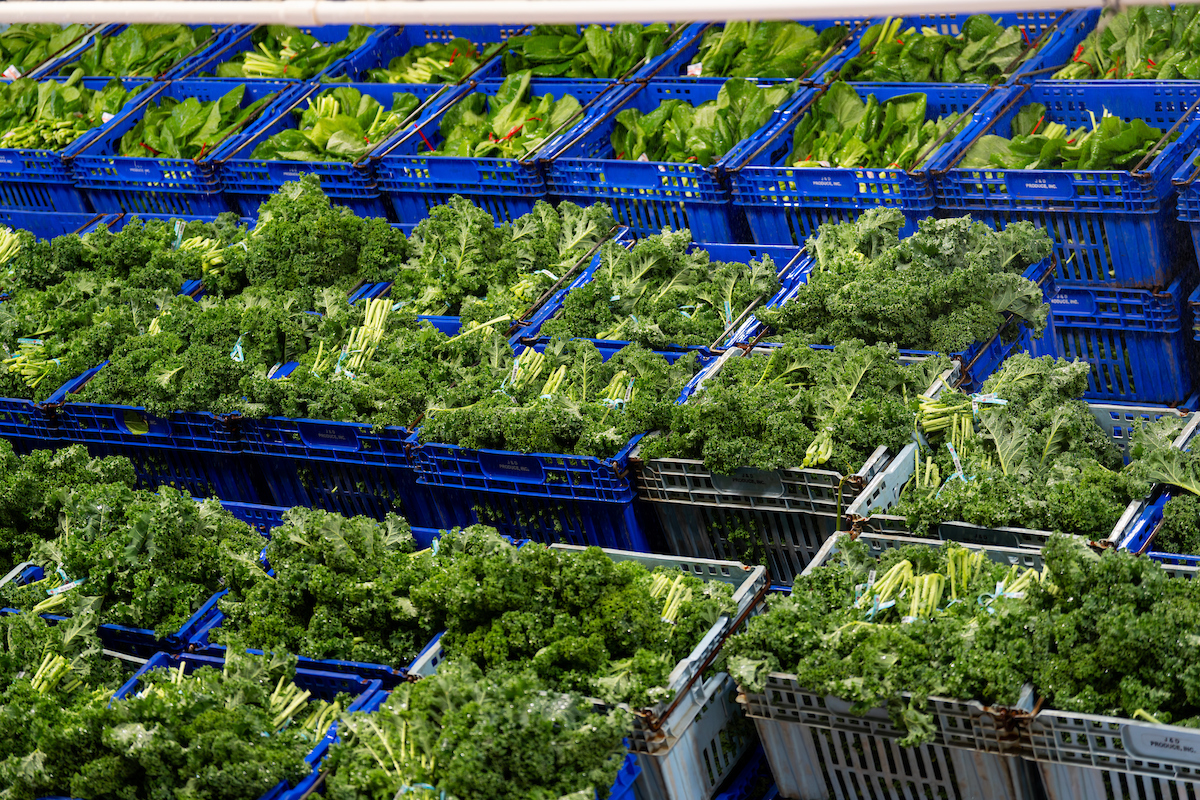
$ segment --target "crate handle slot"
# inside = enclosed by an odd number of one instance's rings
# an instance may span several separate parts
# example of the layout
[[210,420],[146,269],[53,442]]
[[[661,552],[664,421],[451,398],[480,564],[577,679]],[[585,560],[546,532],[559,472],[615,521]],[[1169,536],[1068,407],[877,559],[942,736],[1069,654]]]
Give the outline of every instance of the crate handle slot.
[[355,430],[350,426],[316,422],[299,422],[297,426],[299,435],[305,445],[318,448],[341,451],[359,451],[361,447]]
[[612,160],[603,168],[609,183],[619,184],[633,188],[646,189],[655,189],[660,187],[661,179],[658,167],[652,163],[620,160]]
[[533,456],[516,455],[509,453],[478,451],[480,470],[488,477],[524,483],[539,484],[545,483],[545,474],[540,458]]

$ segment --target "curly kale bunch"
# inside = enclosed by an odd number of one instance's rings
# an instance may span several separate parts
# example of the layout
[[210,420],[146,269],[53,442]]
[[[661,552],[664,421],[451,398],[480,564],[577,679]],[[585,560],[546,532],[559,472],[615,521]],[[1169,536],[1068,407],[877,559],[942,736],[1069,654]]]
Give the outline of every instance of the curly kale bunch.
[[[919,454],[916,480],[908,487],[894,513],[907,517],[909,529],[921,535],[935,535],[940,522],[954,520],[990,527],[1015,527],[1071,533],[1098,539],[1106,538],[1130,501],[1143,495],[1150,485],[1139,469],[1122,470],[1122,456],[1080,398],[1086,389],[1089,364],[1021,354],[1012,357],[983,385],[983,395],[993,395],[1007,404],[982,403],[974,416],[970,397],[947,392],[922,406],[920,423],[933,450]],[[965,480],[959,477],[947,444],[953,444],[963,465]]]
[[37,751],[25,757],[11,756],[0,763],[0,780],[6,800],[31,800],[49,795],[85,797],[95,800],[129,800],[147,797],[187,797],[199,800],[255,800],[283,781],[293,785],[312,770],[305,757],[328,731],[324,721],[330,714],[329,704],[318,700],[303,701],[291,708],[280,708],[280,697],[300,696],[290,681],[295,663],[273,657],[232,654],[222,670],[203,665],[189,675],[176,668],[151,669],[139,678],[143,690],[116,701],[109,691],[97,691],[71,707],[37,718],[31,730]]
[[484,674],[468,660],[452,659],[438,666],[437,674],[396,688],[376,713],[345,716],[339,726],[340,742],[332,746],[326,763],[328,794],[334,800],[390,800],[411,786],[433,786],[428,796],[498,800],[559,800],[566,795],[592,798],[612,785],[626,755],[622,742],[630,727],[628,714],[617,709],[601,715],[579,694],[548,690],[536,676],[519,667]]
[[899,363],[896,348],[847,340],[834,348],[814,348],[794,337],[786,337],[782,345],[768,350],[760,348],[745,357],[729,357],[685,403],[670,408],[670,417],[659,435],[643,441],[641,458],[700,458],[713,473],[731,474],[741,467],[776,469],[821,466],[846,474],[855,473],[878,447],[885,446],[894,454],[912,438],[914,402],[950,364],[945,358],[933,358],[909,365]]
[[[732,637],[726,647],[732,672],[746,691],[761,692],[770,672],[793,673],[804,688],[852,701],[855,713],[886,705],[896,723],[908,729],[907,745],[930,741],[936,733],[926,709],[926,697],[937,696],[1014,706],[1029,681],[1046,708],[1200,726],[1200,638],[1190,635],[1200,606],[1200,584],[1170,577],[1157,562],[1125,551],[1105,550],[1097,554],[1076,537],[1054,535],[1043,550],[1045,565],[1040,575],[990,561],[983,552],[953,544],[890,549],[875,562],[864,543],[838,540],[839,558],[798,578],[790,597],[772,601],[768,612],[751,619],[745,632]],[[896,624],[903,615],[915,618],[911,624]]]
[[665,570],[652,572],[632,561],[615,562],[597,547],[574,553],[529,543],[522,547],[457,558],[411,591],[411,600],[433,629],[445,629],[442,644],[449,655],[467,658],[486,671],[525,664],[554,691],[578,692],[611,702],[643,707],[672,699],[666,684],[675,665],[692,651],[721,615],[734,612],[731,586]]
[[493,388],[468,405],[456,406],[440,403],[430,408],[420,431],[421,441],[457,445],[465,447],[611,457],[621,450],[632,437],[657,427],[669,420],[670,407],[697,369],[693,354],[671,364],[662,356],[630,344],[605,361],[596,346],[589,341],[553,339],[541,354],[528,347],[514,360],[509,356],[488,367]]
[[[8,585],[0,589],[0,597],[6,606],[41,613],[70,606],[81,593],[100,599],[98,614],[102,622],[155,630],[164,635],[175,631],[218,591],[243,585],[259,571],[256,559],[263,543],[261,537],[214,501],[198,503],[185,493],[165,486],[156,493],[132,490],[120,483],[78,487],[62,498],[59,538],[37,543],[27,559],[43,566],[49,578],[26,586]],[[75,588],[47,597],[47,590],[67,582],[83,581]],[[60,580],[59,568],[68,580]]]
[[134,488],[137,477],[131,462],[123,457],[92,458],[83,445],[74,445],[61,449],[36,450],[25,456],[16,457],[10,442],[0,439],[0,575],[6,574],[14,565],[26,559],[36,543],[56,537],[59,532],[59,518],[70,492],[85,487],[113,484]]
[[706,250],[690,250],[692,242],[689,231],[666,231],[642,239],[630,249],[615,241],[604,246],[599,266],[592,280],[568,293],[562,311],[542,326],[542,335],[630,341],[655,349],[671,345],[710,345],[719,339],[757,298],[769,298],[781,288],[776,269],[787,265],[775,265],[767,255],[748,264],[711,262]]
[[919,232],[901,242],[898,234],[905,221],[899,210],[880,208],[867,211],[856,222],[823,224],[807,244],[815,262],[807,281],[783,307],[758,313],[759,318],[777,333],[802,333],[821,343],[835,343],[854,338],[870,343],[893,343],[902,348],[950,353],[964,351],[974,343],[988,341],[1003,325],[1006,311],[1037,335],[1045,329],[1049,310],[1039,286],[1021,275],[1027,268],[1049,257],[1052,244],[1045,232],[1025,222],[1011,224],[1000,233],[967,217],[943,220],[928,218],[919,223]]
[[[365,517],[348,518],[314,509],[295,508],[286,513],[283,524],[273,530],[265,554],[274,576],[260,570],[246,586],[223,597],[219,603],[226,620],[209,634],[210,641],[285,652],[316,659],[334,659],[405,666],[413,660],[435,632],[422,623],[407,594],[439,566],[440,560],[429,552],[417,555],[410,527],[404,520],[391,514],[382,522]],[[504,547],[510,546],[493,533],[490,538]]]
[[538,200],[532,212],[497,227],[492,215],[460,196],[452,196],[449,202],[432,208],[426,218],[417,224],[409,240],[410,257],[394,275],[391,298],[407,310],[420,314],[461,316],[465,322],[481,323],[504,315],[517,319],[584,256],[613,232],[615,224],[610,208],[600,204],[585,208],[564,201],[556,207]]

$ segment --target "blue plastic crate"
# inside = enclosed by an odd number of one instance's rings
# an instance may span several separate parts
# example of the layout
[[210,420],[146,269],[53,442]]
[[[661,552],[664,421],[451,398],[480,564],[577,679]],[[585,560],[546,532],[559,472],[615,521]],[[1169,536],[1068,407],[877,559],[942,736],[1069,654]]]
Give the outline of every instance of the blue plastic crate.
[[[680,23],[670,23],[674,27],[664,41],[665,47],[663,52],[648,60],[643,58],[626,73],[610,79],[582,78],[574,78],[570,79],[586,85],[601,85],[614,83],[627,84],[636,81],[644,81],[659,75],[667,69],[669,63],[676,55],[680,47],[686,46],[704,27],[703,23]],[[581,35],[592,23],[574,24],[575,31]],[[496,70],[496,77],[504,76],[502,58]],[[597,23],[610,32],[614,26],[610,23]],[[531,33],[534,26],[529,26],[523,33]]]
[[269,537],[270,531],[282,524],[284,515],[288,509],[276,506],[226,501],[222,501],[222,506],[239,520],[249,525],[263,535]]
[[[781,276],[789,274],[802,257],[803,250],[799,247],[783,245],[753,245],[706,243],[693,243],[691,250],[699,249],[708,252],[712,262],[733,262],[746,264],[766,256],[772,258]],[[586,270],[555,298],[540,309],[520,335],[521,343],[532,345],[536,343],[543,346],[548,343],[548,337],[536,338],[543,324],[557,316],[568,293],[591,282],[601,265],[601,255],[597,253]],[[609,340],[589,339],[600,349],[606,360],[631,342]],[[676,358],[684,353],[692,351],[710,355],[712,351],[706,346],[683,346],[671,345],[660,351],[664,355],[673,354]],[[734,334],[744,319],[740,316],[734,320],[734,326],[727,334]],[[622,237],[621,244],[628,249],[634,244],[631,237]],[[725,345],[729,342],[728,337],[723,336],[721,341],[713,344]],[[738,309],[744,317],[745,311]]]
[[1176,404],[1192,395],[1194,367],[1197,350],[1188,324],[1185,300],[1200,276],[1193,273],[1180,276],[1164,291],[1107,287],[1062,286],[1051,301],[1050,325],[1045,336],[1030,349],[1031,354],[1085,360],[1093,366],[1085,399],[1111,401]]
[[102,224],[111,218],[107,215],[88,213],[56,213],[0,209],[0,224],[14,229],[27,230],[39,239],[47,240],[60,236],[73,233],[85,233],[94,228],[96,224]]
[[743,764],[740,770],[722,789],[712,800],[766,800],[773,787],[769,765],[766,760],[765,752],[760,745],[750,755]]
[[[719,87],[729,78],[725,77],[704,76],[702,63],[700,67],[700,75],[688,75],[689,67],[693,66],[706,32],[712,28],[723,29],[723,22],[699,23],[680,37],[677,43],[661,58],[638,74],[637,78],[675,79],[698,85],[709,85]],[[837,70],[847,57],[856,37],[871,21],[865,18],[856,17],[843,19],[821,20],[797,20],[800,24],[808,26],[820,33],[833,26],[841,25],[849,29],[844,41],[825,61],[811,66],[805,73],[797,77],[807,86],[819,86],[825,83],[825,74]]]
[[[164,80],[182,76],[193,66],[203,62],[208,54],[234,41],[240,34],[251,29],[248,25],[211,25],[211,34],[196,49],[188,53],[157,75],[131,76],[160,80]],[[103,32],[92,38],[86,46],[73,48],[70,53],[56,60],[49,68],[40,74],[68,75],[77,68],[80,57],[94,46],[99,39],[113,37],[122,33],[129,26],[124,24],[108,25]],[[200,25],[190,25],[194,31]]]
[[[417,222],[427,217],[431,209],[446,202],[453,195],[461,195],[488,212],[499,222],[513,221],[532,210],[536,201],[546,199],[546,184],[531,152],[526,160],[491,158],[466,158],[428,155],[444,140],[438,127],[450,103],[394,137],[388,148],[374,158],[376,184],[390,201],[397,221],[405,224]],[[584,107],[583,115],[570,130],[576,130],[588,116],[589,111],[600,107],[599,102],[617,84],[609,82],[584,82],[556,79],[538,79],[531,82],[531,96],[572,94]],[[473,84],[458,96],[456,102],[471,93],[495,94],[502,83],[492,80]]]
[[[481,53],[489,46],[519,33],[526,27],[522,25],[403,25],[390,34],[381,38],[375,47],[361,51],[333,65],[320,79],[327,81],[348,79],[355,82],[367,81],[369,69],[386,68],[393,58],[405,55],[410,49],[433,43],[447,43],[457,38],[465,39],[473,43]],[[500,59],[495,56],[482,64],[476,72],[467,76],[463,82],[498,77],[500,68]]]
[[[82,194],[75,185],[70,165],[71,159],[111,127],[111,123],[104,123],[85,132],[73,142],[60,150],[0,148],[0,208],[53,213],[82,214],[91,212],[91,208]],[[82,85],[91,90],[102,90],[112,78],[84,78]],[[126,89],[132,91],[140,87],[149,87],[149,80],[132,78],[121,80]],[[138,105],[147,96],[144,92],[128,101],[122,112]],[[47,78],[40,82],[56,80],[60,83],[65,79]]]
[[[314,697],[330,702],[340,693],[349,693],[356,698],[346,709],[347,713],[378,708],[382,689],[379,681],[357,675],[329,673],[300,667],[296,669],[293,681],[300,689],[310,691]],[[260,798],[260,800],[298,800],[312,796],[317,783],[319,766],[332,744],[338,741],[337,731],[338,721],[333,721],[326,733],[305,758],[313,771],[294,787],[283,781]],[[178,669],[182,666],[186,675],[204,665],[220,670],[224,667],[224,659],[188,654],[177,656],[160,653],[154,655],[133,677],[114,694],[115,699],[123,699],[136,691],[144,674],[151,669]]]
[[[111,213],[126,212],[183,216],[211,216],[231,210],[222,194],[215,167],[207,155],[199,160],[158,157],[117,156],[121,138],[141,120],[149,101],[159,103],[166,97],[182,100],[193,97],[203,102],[217,100],[238,85],[246,85],[242,107],[263,98],[277,98],[281,92],[296,92],[300,87],[293,81],[218,81],[176,80],[164,84],[151,95],[140,97],[133,108],[128,107],[97,136],[74,155],[72,168],[75,184],[96,211]],[[246,122],[247,127],[254,124],[252,119]]]
[[[238,54],[255,49],[253,34],[260,26],[251,26],[241,29],[236,36],[216,47],[208,49],[201,58],[189,60],[186,69],[176,70],[171,78],[200,78],[217,81],[232,86],[250,79],[236,78],[219,78],[211,77],[219,65],[230,60]],[[392,26],[377,26],[361,46],[343,59],[334,62],[309,80],[319,80],[344,74],[344,63],[360,60],[379,49],[387,47],[386,43],[398,30]],[[351,25],[328,25],[324,26],[292,26],[328,45],[346,40]],[[285,81],[296,84],[301,81],[284,77]]]
[[[948,354],[959,363],[961,374],[961,386],[970,391],[978,391],[982,384],[1005,359],[1019,350],[1030,350],[1052,340],[1052,326],[1048,324],[1047,330],[1037,339],[1025,328],[1014,341],[1004,342],[1001,336],[1002,331],[985,342],[978,342],[962,352]],[[767,308],[778,308],[792,299],[807,281],[815,262],[807,253],[782,276],[783,288],[765,304]],[[1050,302],[1058,288],[1053,279],[1053,268],[1052,258],[1030,266],[1022,275],[1028,279],[1041,284],[1044,300]],[[755,317],[750,317],[736,335],[737,342],[771,347],[773,343],[758,341],[770,333],[769,328]],[[934,354],[928,351],[901,349],[900,353],[907,357],[922,357]]]
[[[1059,281],[1085,285],[1100,284],[1146,288],[1163,288],[1193,260],[1182,229],[1175,221],[1171,179],[1200,141],[1200,116],[1190,109],[1200,100],[1200,85],[1195,82],[1110,81],[1088,82],[1047,81],[1002,88],[988,101],[988,108],[932,167],[938,209],[955,214],[967,213],[999,228],[1012,221],[1030,220],[1051,234],[1060,266]],[[1037,102],[1047,106],[1047,121],[1059,122],[1070,128],[1092,125],[1092,114],[1099,118],[1106,110],[1125,119],[1140,118],[1166,132],[1177,130],[1181,137],[1160,150],[1134,171],[1095,171],[966,169],[955,166],[977,138],[987,134],[1008,135],[1013,117],[1025,105]]]
[[[753,136],[740,150],[737,161],[728,166],[734,207],[745,214],[753,240],[758,243],[803,245],[822,223],[854,221],[863,211],[880,206],[903,211],[906,221],[902,236],[916,232],[918,220],[931,215],[936,202],[927,170],[938,162],[935,158],[927,167],[914,170],[861,168],[796,168],[787,165],[795,127],[808,113],[820,95],[815,90],[785,110],[783,118],[772,127]],[[924,93],[927,97],[927,120],[953,115],[982,115],[987,110],[986,99],[992,88],[977,84],[861,83],[852,84],[862,99],[873,93],[880,101],[911,93]],[[946,137],[949,143],[965,136],[968,129]]]
[[15,398],[0,398],[0,437],[10,441],[19,452],[28,452],[29,448],[55,446],[59,443],[56,421],[41,410],[34,402]]
[[[1194,258],[1200,258],[1200,183],[1196,182],[1200,174],[1200,169],[1194,162],[1200,155],[1200,151],[1190,153],[1173,177],[1173,183],[1178,191],[1176,207],[1177,219],[1190,230]],[[1189,302],[1194,316],[1200,305],[1199,298],[1190,297]],[[1200,328],[1197,328],[1197,335],[1200,336]],[[1196,262],[1192,260],[1192,270]]]
[[[340,85],[347,85],[380,102],[389,111],[395,94],[408,92],[416,95],[423,105],[407,122],[418,121],[452,102],[466,88],[431,84],[391,84],[357,83],[353,84],[313,84],[273,105],[245,136],[219,150],[212,159],[218,166],[221,186],[230,203],[242,216],[255,216],[262,202],[280,190],[284,183],[296,181],[306,174],[315,174],[320,178],[322,189],[335,203],[348,207],[357,215],[367,217],[387,217],[388,206],[375,183],[373,166],[369,153],[353,163],[340,161],[314,162],[255,159],[252,154],[259,144],[279,132],[297,128],[297,116],[322,92]],[[376,149],[383,149],[392,135],[376,143]]]
[[[632,108],[649,114],[665,100],[678,99],[696,105],[716,99],[724,82],[713,84],[674,80],[655,81],[631,87],[605,100],[603,107],[590,114],[585,124],[550,142],[539,157],[545,161],[546,186],[552,198],[586,205],[600,201],[611,206],[616,219],[640,236],[657,234],[662,228],[689,229],[696,242],[734,242],[746,238],[735,218],[723,172],[740,150],[739,144],[707,168],[697,164],[625,160],[616,158],[610,139],[619,111]],[[782,105],[756,135],[776,125],[784,110],[812,91],[802,88]]]
[[[1085,25],[1084,14],[1073,10],[1042,9],[1040,10],[992,12],[938,12],[902,17],[901,30],[913,27],[918,29],[931,28],[943,35],[958,36],[963,22],[975,13],[985,13],[1003,27],[1020,26],[1026,49],[1019,57],[1020,61],[1009,74],[1008,82],[1012,82],[1032,72],[1068,61],[1075,46],[1091,29],[1091,25]],[[841,66],[861,54],[861,34],[866,31],[864,25],[837,66]],[[885,21],[877,18],[870,23]]]

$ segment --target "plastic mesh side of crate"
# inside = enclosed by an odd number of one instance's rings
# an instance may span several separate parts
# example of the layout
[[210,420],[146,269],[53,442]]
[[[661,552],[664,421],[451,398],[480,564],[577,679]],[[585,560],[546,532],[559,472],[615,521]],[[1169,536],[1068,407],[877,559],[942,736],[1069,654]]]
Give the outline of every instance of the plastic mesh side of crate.
[[[755,135],[742,149],[743,161],[729,166],[733,206],[744,211],[755,242],[803,245],[822,222],[854,221],[864,210],[877,207],[897,208],[905,214],[906,229],[915,232],[917,220],[931,215],[936,199],[926,171],[930,161],[924,169],[909,172],[899,169],[802,168],[787,166],[795,128],[806,117],[820,95],[815,92],[802,103],[788,108],[784,117],[772,127]],[[881,101],[916,92],[927,95],[927,119],[966,114],[969,110],[977,117],[987,112],[989,88],[981,85],[865,83],[853,85],[862,99],[873,94]],[[969,130],[970,126],[947,138],[940,151],[946,151]]]
[[87,213],[56,213],[7,209],[0,208],[0,224],[11,228],[30,231],[38,239],[47,240],[71,233],[82,232],[91,225],[109,219],[106,215]]

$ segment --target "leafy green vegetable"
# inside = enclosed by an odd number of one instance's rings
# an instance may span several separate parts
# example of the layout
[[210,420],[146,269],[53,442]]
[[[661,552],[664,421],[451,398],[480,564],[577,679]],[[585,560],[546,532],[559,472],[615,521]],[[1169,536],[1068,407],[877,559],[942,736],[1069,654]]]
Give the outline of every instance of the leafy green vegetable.
[[813,76],[816,69],[845,44],[850,34],[848,29],[840,25],[830,26],[818,34],[813,27],[790,21],[731,21],[722,26],[714,25],[706,30],[693,64],[699,64],[699,74],[703,76],[736,77],[757,79],[772,78],[803,78]]
[[[222,671],[204,665],[186,677],[177,669],[153,669],[141,677],[142,692],[113,702],[110,692],[102,689],[82,697],[70,707],[51,712],[32,726],[34,748],[0,761],[0,785],[6,786],[4,800],[28,800],[53,794],[111,800],[135,797],[189,797],[198,800],[255,800],[283,780],[293,784],[311,771],[304,758],[329,729],[324,721],[345,707],[345,697],[333,704],[309,699],[290,682],[295,662],[273,657],[232,654]],[[296,699],[292,708],[281,707],[282,702]]]
[[[1105,111],[1097,124],[1094,116],[1092,128],[1080,127],[1071,132],[1064,124],[1045,120],[1048,113],[1044,104],[1032,103],[1021,108],[1011,121],[1011,140],[994,134],[982,136],[964,155],[957,166],[964,168],[1095,170],[1132,169],[1145,158],[1163,137],[1163,130],[1148,125],[1139,117],[1127,122]],[[1166,138],[1168,142],[1178,138],[1178,131]]]
[[340,743],[334,745],[327,760],[329,797],[339,800],[387,800],[418,786],[412,794],[453,798],[493,798],[497,800],[557,800],[578,790],[589,799],[611,787],[626,755],[620,741],[628,728],[628,715],[618,710],[599,715],[579,694],[547,691],[538,679],[522,668],[485,675],[470,662],[453,659],[439,665],[437,674],[396,688],[376,713],[347,715],[339,726]]
[[348,56],[364,44],[374,31],[371,27],[353,25],[343,39],[326,44],[295,27],[268,25],[257,28],[251,36],[251,48],[216,66],[215,78],[266,78],[304,80],[312,78],[335,62]]
[[531,71],[525,70],[510,74],[493,95],[477,92],[469,94],[455,102],[443,115],[439,126],[443,140],[431,154],[435,155],[501,158],[522,158],[530,155],[540,147],[550,135],[581,114],[582,106],[576,98],[567,93],[557,100],[553,94],[531,96]]
[[1198,5],[1180,4],[1174,6],[1135,7],[1104,18],[1078,47],[1070,62],[1052,76],[1055,80],[1200,80],[1200,24],[1197,20]]
[[504,44],[503,66],[505,76],[528,70],[536,77],[558,77],[582,79],[619,78],[664,52],[666,48],[665,41],[672,31],[667,23],[657,23],[645,26],[635,23],[621,23],[608,30],[597,24],[588,25],[581,34],[574,25],[537,25],[527,34],[510,37]]
[[641,239],[631,250],[612,242],[602,249],[601,262],[592,281],[569,292],[560,314],[542,326],[542,335],[633,341],[652,349],[675,345],[711,345],[755,299],[773,296],[780,287],[775,265],[768,256],[747,264],[711,262],[703,248],[690,253],[691,237],[687,231],[665,232]]
[[796,84],[777,84],[760,86],[741,78],[732,78],[723,85],[716,99],[694,107],[683,100],[667,99],[651,112],[644,114],[636,108],[626,108],[617,114],[610,140],[617,159],[675,162],[695,161],[704,166],[708,166],[732,149],[739,142],[766,124],[775,108],[793,95]]
[[782,307],[758,312],[758,318],[779,333],[803,333],[819,343],[835,343],[852,338],[873,342],[892,342],[903,348],[954,353],[990,339],[1002,326],[1005,312],[1012,314],[1020,324],[1039,334],[1046,326],[1049,309],[1038,286],[1021,273],[1050,255],[1050,238],[1031,223],[1016,223],[999,232],[966,217],[945,220],[923,219],[916,234],[902,241],[898,238],[904,217],[897,209],[879,208],[864,212],[855,223],[825,223],[807,244],[816,261],[806,281]]
[[1151,544],[1150,549],[1159,552],[1189,555],[1200,555],[1200,499],[1191,494],[1181,494],[1170,499],[1164,507],[1162,525]]
[[878,446],[886,446],[893,454],[911,440],[914,399],[929,388],[950,362],[937,357],[909,366],[899,365],[896,348],[882,345],[866,346],[855,340],[842,341],[832,350],[814,349],[794,338],[788,338],[781,347],[726,361],[686,403],[672,407],[660,433],[642,441],[641,458],[700,458],[714,474],[731,474],[745,465],[767,470],[819,466],[849,475],[857,471]]
[[307,108],[294,110],[299,119],[297,128],[280,131],[257,145],[251,156],[256,159],[306,161],[353,161],[363,156],[390,135],[420,104],[412,93],[399,92],[394,95],[391,111],[386,111],[381,103],[351,87],[340,87],[326,90],[310,100]]
[[54,55],[59,54],[82,38],[88,30],[88,26],[77,24],[64,26],[46,23],[13,23],[0,33],[0,61],[4,67],[15,66],[21,75],[25,75]]
[[[1047,709],[1144,719],[1196,727],[1200,722],[1196,688],[1200,677],[1200,640],[1191,635],[1200,605],[1200,589],[1194,581],[1173,579],[1154,561],[1125,551],[1107,550],[1095,553],[1076,538],[1055,535],[1042,550],[1046,565],[1040,575],[998,564],[954,544],[887,550],[876,563],[862,542],[839,541],[840,558],[797,579],[790,597],[772,601],[769,612],[750,619],[746,633],[734,636],[726,646],[732,672],[747,691],[759,691],[768,672],[793,673],[804,688],[850,700],[858,714],[885,704],[894,722],[909,731],[903,745],[932,741],[936,731],[925,698],[939,696],[1005,706],[1015,706],[1027,681]],[[937,589],[919,603],[914,624],[895,624],[898,617],[912,611],[913,588]],[[894,607],[876,612],[873,597],[897,596],[903,587],[911,590]],[[872,571],[878,577],[861,600],[858,593]]]
[[867,28],[860,41],[860,53],[839,69],[839,77],[845,81],[878,82],[997,83],[1036,51],[1018,24],[1004,28],[987,14],[976,14],[965,20],[957,36],[942,34],[931,28],[923,28],[919,31],[913,26],[901,31],[902,18],[891,18]]
[[[70,605],[76,595],[85,594],[98,598],[98,612],[103,622],[155,630],[163,636],[176,630],[219,590],[242,584],[258,569],[255,560],[263,544],[260,536],[213,501],[199,504],[186,494],[164,486],[158,493],[134,492],[120,483],[85,486],[72,490],[62,501],[58,539],[36,542],[27,559],[43,566],[48,577],[33,584],[0,588],[5,605],[40,614]],[[76,581],[83,584],[49,595],[50,589]]]
[[463,38],[456,38],[448,42],[433,42],[411,48],[405,55],[393,57],[387,67],[370,69],[368,73],[368,80],[373,82],[411,84],[436,83],[458,83],[471,74],[503,47],[504,43],[495,43],[479,51],[475,44]]
[[77,61],[73,61],[62,68],[60,75],[78,68],[87,76],[105,76],[156,77],[196,51],[213,37],[213,27],[209,25],[193,27],[181,24],[151,24],[139,23],[129,25],[114,36],[99,36],[93,45],[85,50]]
[[[1121,471],[1121,455],[1080,398],[1086,389],[1089,364],[1044,358],[1034,359],[1021,352],[1013,356],[983,385],[983,393],[998,396],[1006,405],[981,405],[975,426],[969,397],[945,392],[937,401],[923,401],[920,422],[932,451],[918,454],[916,479],[906,489],[894,514],[907,517],[909,529],[918,534],[934,536],[942,521],[961,521],[987,527],[1018,527],[1084,535],[1093,539],[1107,538],[1130,500],[1143,496],[1149,485],[1140,468]],[[952,443],[962,464],[963,476],[956,475],[958,470],[947,445]]]
[[246,87],[240,84],[218,100],[202,102],[193,97],[180,101],[166,95],[158,102],[151,101],[145,107],[141,120],[121,137],[119,155],[133,157],[162,156],[173,158],[199,159],[210,153],[227,137],[253,118],[273,97],[267,96],[242,107]]
[[897,96],[881,102],[871,93],[864,103],[856,89],[847,83],[838,80],[822,93],[793,131],[793,146],[787,164],[801,167],[882,168],[914,169],[928,163],[952,138],[949,132],[962,130],[973,119],[971,115],[957,114],[927,120],[927,95],[920,93]]
[[117,114],[132,95],[126,91],[119,80],[112,80],[103,90],[90,90],[81,83],[82,73],[78,70],[62,83],[54,80],[39,82],[23,77],[0,88],[0,145],[6,148],[29,148],[59,150],[70,144],[87,131],[104,123],[106,114]]

